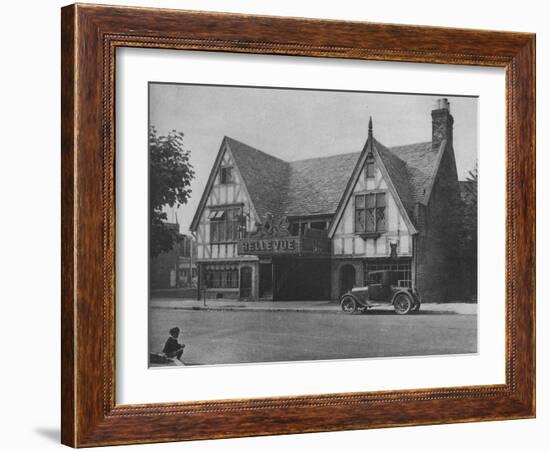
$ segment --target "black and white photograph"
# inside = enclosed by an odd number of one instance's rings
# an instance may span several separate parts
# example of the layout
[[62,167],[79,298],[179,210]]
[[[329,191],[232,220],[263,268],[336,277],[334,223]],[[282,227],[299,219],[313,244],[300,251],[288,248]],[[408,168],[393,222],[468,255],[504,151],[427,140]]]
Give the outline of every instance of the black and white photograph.
[[116,452],[363,452],[370,450],[423,452],[474,452],[486,443],[496,452],[547,452],[550,427],[550,298],[545,280],[550,271],[550,176],[550,107],[550,34],[548,4],[538,1],[409,2],[206,0],[88,0],[84,2],[31,0],[3,3],[2,50],[3,176],[2,343],[6,348],[2,371],[3,449],[8,452],[45,452],[104,447]]
[[400,93],[149,82],[148,162],[149,166],[149,252],[149,367],[163,367],[476,354],[478,350],[477,246],[478,224],[478,97],[430,93]]

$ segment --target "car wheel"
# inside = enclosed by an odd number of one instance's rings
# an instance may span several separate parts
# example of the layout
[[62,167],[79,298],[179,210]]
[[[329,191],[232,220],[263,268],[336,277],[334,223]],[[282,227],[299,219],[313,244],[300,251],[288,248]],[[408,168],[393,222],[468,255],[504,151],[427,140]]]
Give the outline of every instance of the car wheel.
[[342,299],[341,304],[342,311],[348,314],[353,314],[357,309],[357,304],[354,298],[350,296],[347,296]]
[[394,301],[394,308],[396,313],[400,315],[405,315],[412,311],[413,307],[412,301],[410,297],[404,294],[398,294]]

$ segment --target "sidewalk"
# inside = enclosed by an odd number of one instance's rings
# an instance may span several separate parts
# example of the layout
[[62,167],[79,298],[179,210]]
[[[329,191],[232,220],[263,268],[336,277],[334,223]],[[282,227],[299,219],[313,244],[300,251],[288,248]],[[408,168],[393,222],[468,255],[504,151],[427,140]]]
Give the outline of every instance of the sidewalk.
[[[207,299],[205,304],[203,300],[187,299],[160,298],[155,298],[150,301],[151,308],[156,309],[204,310],[211,311],[257,311],[327,313],[338,314],[342,313],[339,303],[331,301],[245,301],[222,299]],[[452,302],[454,303],[428,303],[422,304],[420,312],[431,313],[473,315],[477,313],[477,303]],[[373,311],[393,311],[393,307],[381,307],[373,308]]]

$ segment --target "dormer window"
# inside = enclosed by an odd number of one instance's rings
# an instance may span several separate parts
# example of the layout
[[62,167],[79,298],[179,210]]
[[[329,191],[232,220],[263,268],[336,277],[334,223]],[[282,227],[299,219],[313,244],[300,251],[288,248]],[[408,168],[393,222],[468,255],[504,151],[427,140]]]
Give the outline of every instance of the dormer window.
[[233,183],[233,168],[231,167],[221,167],[220,170],[220,184],[229,184]]
[[375,176],[375,163],[373,158],[371,157],[366,161],[365,172],[365,177],[368,178],[374,178]]

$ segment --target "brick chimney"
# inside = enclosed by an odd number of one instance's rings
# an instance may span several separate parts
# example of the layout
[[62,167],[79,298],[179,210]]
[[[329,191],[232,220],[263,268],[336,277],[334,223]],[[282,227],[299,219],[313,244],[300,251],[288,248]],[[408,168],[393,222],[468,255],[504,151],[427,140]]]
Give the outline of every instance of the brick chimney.
[[454,120],[450,112],[450,104],[447,98],[443,98],[436,101],[435,109],[431,111],[432,119],[432,149],[435,151],[439,150],[442,141],[446,140],[452,144],[453,138],[453,124]]

